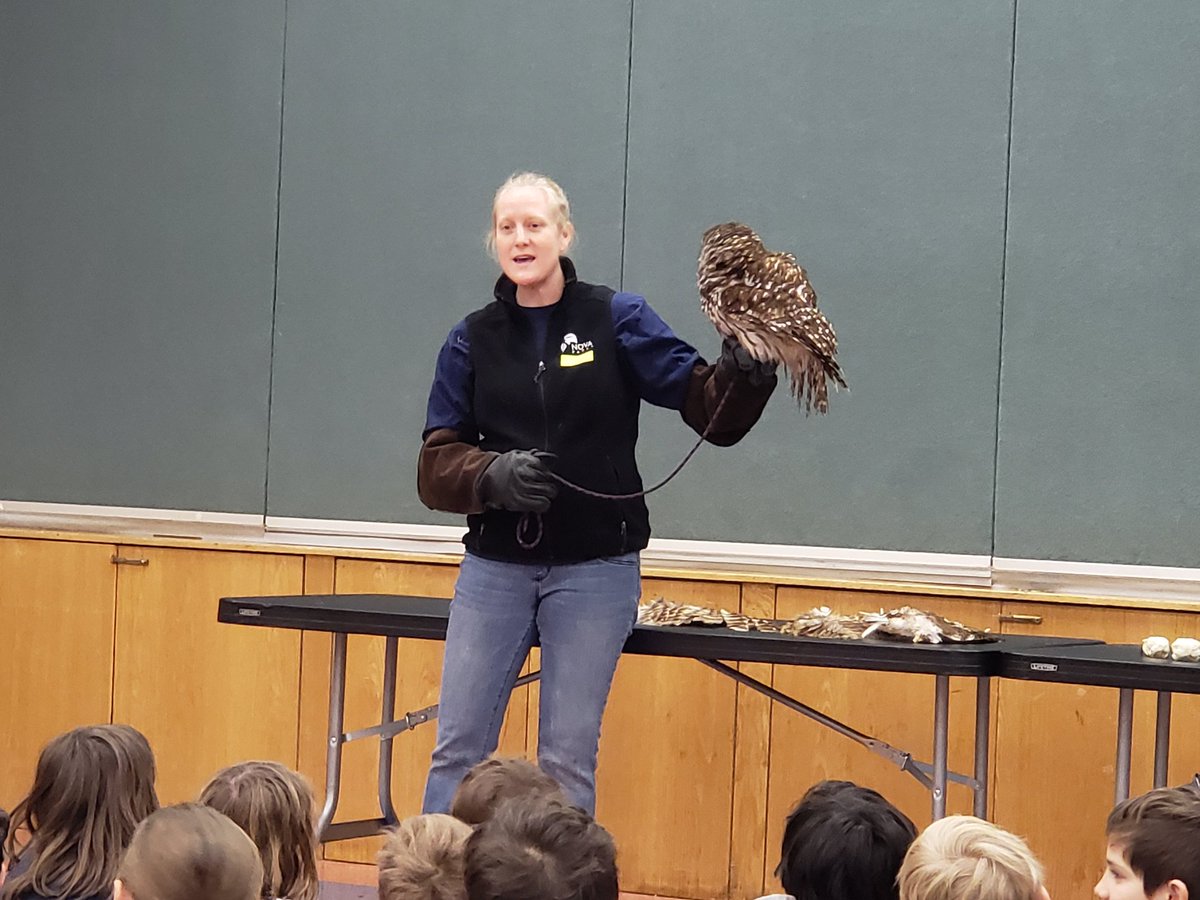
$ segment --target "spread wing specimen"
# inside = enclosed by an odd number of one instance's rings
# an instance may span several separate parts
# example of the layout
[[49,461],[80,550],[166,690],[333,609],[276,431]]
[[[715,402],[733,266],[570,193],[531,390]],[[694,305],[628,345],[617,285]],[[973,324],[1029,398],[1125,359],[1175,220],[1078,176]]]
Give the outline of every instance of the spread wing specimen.
[[792,393],[807,411],[814,409],[823,414],[828,411],[828,381],[847,387],[836,358],[837,341],[834,329],[816,305],[816,295],[805,272],[792,254],[767,251],[757,234],[743,223],[724,223],[704,232],[698,266],[697,279],[702,309],[722,336],[735,338],[757,361],[781,363],[790,375]]
[[834,612],[828,607],[816,607],[790,621],[754,617],[725,610],[678,603],[659,597],[650,604],[639,606],[637,622],[642,625],[669,626],[702,625],[724,626],[735,631],[752,631],[815,638],[860,640],[883,639],[916,643],[971,643],[997,640],[995,635],[917,608],[905,606],[894,609],[848,614]]

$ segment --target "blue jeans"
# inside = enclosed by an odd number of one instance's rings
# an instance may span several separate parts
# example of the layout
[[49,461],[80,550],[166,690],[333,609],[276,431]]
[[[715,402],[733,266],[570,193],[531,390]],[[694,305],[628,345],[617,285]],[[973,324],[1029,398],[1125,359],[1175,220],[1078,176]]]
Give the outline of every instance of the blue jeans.
[[536,637],[541,641],[541,665],[538,764],[563,787],[570,801],[594,813],[595,773],[601,720],[619,655],[635,621],[640,589],[640,562],[637,553],[561,565],[498,562],[467,554],[463,560],[450,609],[438,714],[438,735],[426,786],[423,811],[448,812],[455,791],[468,770],[494,752],[513,684]]

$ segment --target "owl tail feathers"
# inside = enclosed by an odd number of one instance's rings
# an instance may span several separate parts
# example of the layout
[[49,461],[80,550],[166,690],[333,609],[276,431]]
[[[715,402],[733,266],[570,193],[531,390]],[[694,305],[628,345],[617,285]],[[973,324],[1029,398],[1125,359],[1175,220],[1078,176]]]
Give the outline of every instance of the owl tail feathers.
[[807,415],[814,411],[825,415],[828,411],[828,387],[831,380],[835,383],[835,388],[849,390],[839,365],[832,359],[822,359],[815,365],[811,364],[795,369],[789,369],[791,394],[796,398],[800,407]]

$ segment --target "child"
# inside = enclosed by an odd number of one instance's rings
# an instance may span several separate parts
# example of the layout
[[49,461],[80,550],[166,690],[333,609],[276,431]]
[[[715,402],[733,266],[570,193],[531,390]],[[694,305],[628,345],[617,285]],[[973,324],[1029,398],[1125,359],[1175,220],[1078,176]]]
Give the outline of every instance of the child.
[[9,815],[7,811],[0,809],[0,886],[2,886],[6,878],[8,870],[8,858],[4,851],[4,844],[7,839],[9,828]]
[[845,781],[822,781],[809,789],[787,819],[782,844],[781,860],[775,872],[788,895],[799,900],[897,900],[896,877],[904,856],[916,833],[913,823],[876,791]]
[[263,876],[259,854],[253,843],[237,825],[220,813],[198,804],[183,804],[159,810],[144,820],[135,833],[113,885],[113,900],[257,900]]
[[581,808],[539,797],[512,799],[502,804],[491,818],[477,827],[466,843],[464,877],[468,900],[618,900],[619,893],[615,846],[610,835]]
[[[51,740],[40,753],[30,793],[14,808],[7,849],[14,862],[0,895],[3,900],[81,900],[85,898],[109,900],[117,866],[138,824],[159,807],[154,787],[155,763],[149,744],[141,733],[128,725],[98,725],[73,729]],[[25,836],[24,843],[17,845],[17,835]]]
[[266,900],[317,900],[319,883],[316,867],[315,809],[310,788],[302,776],[279,763],[267,761],[250,761],[231,766],[218,772],[201,792],[199,802],[226,815],[248,834],[260,852],[263,871],[262,896]]
[[1106,832],[1108,841],[1106,870],[1094,889],[1095,896],[1101,900],[1186,900],[1200,896],[1200,790],[1192,785],[1182,787],[1157,789],[1118,804],[1108,818]]
[[456,791],[451,804],[450,814],[471,826],[480,824],[490,818],[498,806],[507,799],[537,796],[556,799],[566,802],[567,798],[558,783],[538,766],[526,759],[514,757],[491,757],[477,764],[469,770]]
[[950,816],[934,822],[919,835],[909,849],[899,873],[899,900],[1049,900],[1043,881],[1043,868],[1022,839],[990,823],[971,816]]
[[465,900],[463,859],[465,843],[472,832],[471,826],[448,814],[426,814],[405,819],[390,832],[378,856],[379,880],[379,900]]

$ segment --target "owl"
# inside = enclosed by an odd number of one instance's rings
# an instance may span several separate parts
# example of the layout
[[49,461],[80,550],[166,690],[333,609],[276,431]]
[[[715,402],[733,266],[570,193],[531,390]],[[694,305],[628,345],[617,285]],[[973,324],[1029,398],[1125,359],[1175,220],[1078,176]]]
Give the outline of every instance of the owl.
[[836,358],[837,344],[833,327],[817,307],[815,293],[804,270],[790,253],[770,253],[753,230],[741,223],[725,223],[704,232],[696,277],[703,310],[722,336],[736,339],[757,361],[781,363],[790,375],[792,393],[804,409],[828,412],[828,380],[847,387]]

